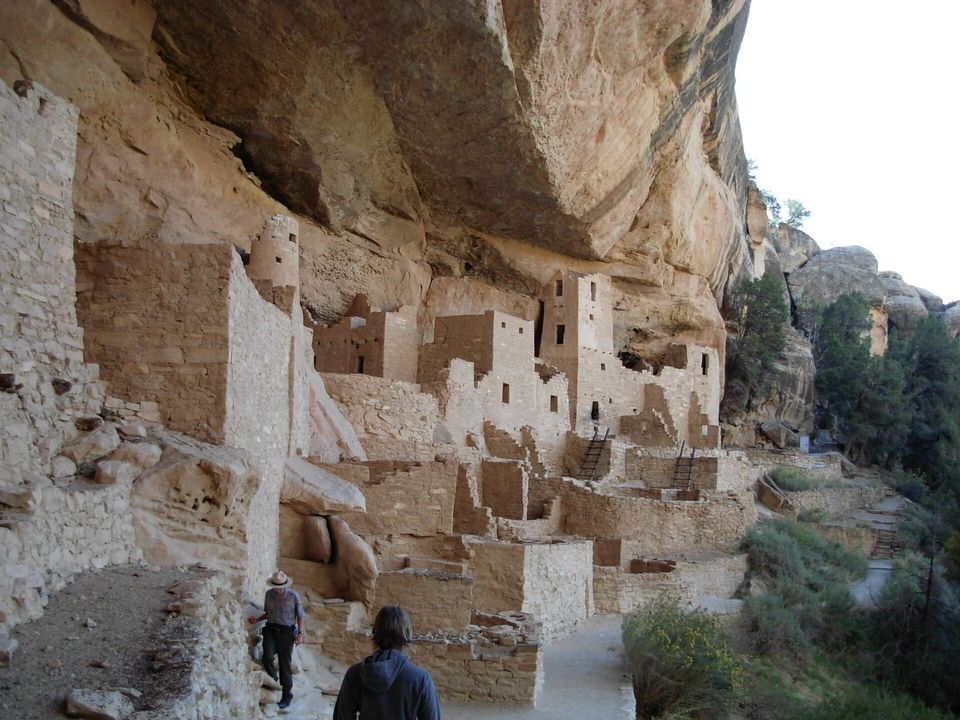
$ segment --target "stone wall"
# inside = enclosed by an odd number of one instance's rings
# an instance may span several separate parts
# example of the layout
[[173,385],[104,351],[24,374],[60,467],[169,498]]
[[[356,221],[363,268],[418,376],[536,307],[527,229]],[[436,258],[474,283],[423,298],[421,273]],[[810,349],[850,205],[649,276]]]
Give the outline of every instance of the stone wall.
[[308,389],[297,383],[295,361],[298,357],[290,316],[262,298],[248,278],[238,256],[231,252],[229,268],[228,319],[229,334],[227,379],[225,395],[224,441],[226,445],[247,450],[260,476],[259,490],[252,498],[246,517],[247,558],[246,579],[249,587],[256,588],[273,571],[278,553],[278,505],[286,457],[305,447],[291,448],[291,405],[304,406]]
[[[543,670],[540,640],[534,623],[528,618],[523,622],[512,620],[513,628],[504,634],[507,639],[494,642],[483,628],[471,624],[469,631],[450,633],[434,632],[423,635],[414,622],[414,642],[403,649],[413,661],[430,672],[434,679],[441,701],[462,701],[525,705],[532,705],[543,683]],[[317,647],[324,655],[340,662],[351,664],[362,660],[372,649],[369,622],[360,603],[352,602],[307,602],[306,643]]]
[[83,333],[77,322],[73,252],[74,219],[73,186],[78,110],[38,85],[21,87],[22,97],[0,81],[0,384],[0,455],[3,459],[0,479],[14,483],[47,475],[60,446],[76,434],[71,422],[80,413],[97,414],[103,390],[91,382],[97,378],[97,367],[83,364]]
[[99,485],[79,480],[68,487],[59,487],[49,484],[27,490],[18,509],[3,508],[0,518],[0,627],[8,627],[42,616],[49,593],[61,588],[72,575],[84,571],[133,561],[140,558],[140,551],[134,541],[130,503],[131,484]]
[[747,569],[746,555],[737,555],[691,560],[677,560],[673,570],[666,572],[636,572],[610,566],[594,565],[594,589],[597,612],[625,614],[656,600],[666,594],[676,597],[682,602],[691,603],[698,597],[708,596],[724,598],[731,598],[742,582]]
[[322,374],[327,392],[356,431],[362,445],[370,460],[415,459],[432,460],[435,455],[434,436],[438,423],[439,410],[436,397],[422,392],[417,384],[363,375]]
[[174,594],[183,614],[191,619],[196,630],[196,636],[191,642],[193,659],[190,668],[190,696],[181,699],[169,710],[169,717],[184,718],[192,720],[221,720],[225,718],[254,718],[260,716],[260,672],[254,669],[249,659],[246,624],[241,605],[227,577],[216,574],[203,579],[176,585]]
[[469,562],[469,570],[474,579],[474,608],[496,612],[519,611],[530,613],[543,624],[543,639],[547,641],[563,637],[593,614],[592,575],[592,542],[586,541],[532,543],[510,543],[498,541],[479,541],[470,544],[473,556]]
[[458,465],[454,462],[434,462],[369,461],[365,463],[345,463],[323,466],[326,470],[358,486],[365,496],[366,512],[344,512],[338,513],[349,525],[353,531],[363,536],[394,534],[405,534],[423,536],[452,533],[456,492]]
[[226,245],[161,245],[150,243],[140,246],[98,244],[77,246],[78,290],[77,311],[85,330],[85,350],[87,358],[100,364],[102,377],[110,382],[110,394],[127,401],[150,401],[159,403],[161,419],[167,427],[209,442],[224,442],[225,403],[229,354],[228,296],[234,250]]
[[882,486],[871,486],[867,487],[829,487],[786,493],[796,512],[815,509],[821,509],[832,515],[840,514],[852,509],[868,508],[884,499],[890,495],[890,490]]
[[480,702],[513,705],[533,705],[543,682],[542,658],[539,643],[529,643],[506,647],[490,644],[483,646],[478,638],[466,641],[438,639],[419,641],[405,648],[412,660],[433,675],[441,701]]
[[543,623],[543,641],[547,642],[565,636],[574,630],[594,613],[592,566],[592,541],[575,541],[559,542],[555,541],[550,543],[535,543],[525,544],[523,585],[524,599],[521,610],[531,614]]
[[376,311],[370,312],[364,301],[360,303],[367,309],[362,317],[348,316],[335,325],[328,327],[317,326],[313,332],[313,346],[316,359],[316,368],[319,372],[344,374],[357,373],[410,382],[417,382],[418,356],[420,341],[416,318],[416,308],[409,306],[394,312]]
[[564,532],[582,537],[619,538],[636,541],[639,551],[651,554],[662,552],[687,552],[700,549],[719,549],[737,543],[749,526],[756,522],[756,511],[752,494],[720,494],[702,493],[700,501],[663,501],[592,491],[574,482],[560,479],[534,480],[535,492],[561,497]]
[[483,460],[481,465],[482,481],[482,505],[490,508],[495,517],[519,520],[527,520],[529,479],[523,464],[517,461],[509,461]]
[[474,579],[466,575],[412,567],[397,571],[382,572],[377,578],[374,606],[378,608],[387,605],[401,605],[407,610],[413,626],[419,634],[440,630],[464,631],[470,622],[474,601],[473,595]]

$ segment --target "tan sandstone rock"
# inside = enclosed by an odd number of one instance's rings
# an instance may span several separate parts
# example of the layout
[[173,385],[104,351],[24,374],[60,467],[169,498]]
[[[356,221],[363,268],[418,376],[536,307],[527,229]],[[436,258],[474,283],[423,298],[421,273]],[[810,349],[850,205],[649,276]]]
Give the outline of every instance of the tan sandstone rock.
[[115,460],[105,460],[97,463],[95,477],[95,481],[100,484],[131,484],[140,473],[140,469],[136,466],[127,462]]
[[88,689],[74,689],[69,695],[66,702],[65,711],[69,717],[75,717],[86,718],[90,720],[124,720],[134,712],[134,706],[130,699],[120,692]]
[[335,570],[339,584],[346,588],[345,599],[362,601],[368,605],[373,602],[375,581],[378,574],[376,559],[370,546],[350,529],[345,521],[332,515],[328,520],[334,547]]
[[304,523],[304,536],[305,552],[307,559],[323,563],[329,563],[332,555],[332,547],[328,524],[326,517],[320,516],[309,516]]
[[354,485],[312,464],[303,458],[291,457],[286,462],[280,501],[303,513],[310,514],[351,511],[366,511],[366,505],[363,493]]
[[152,468],[160,461],[162,454],[162,449],[156,444],[149,442],[127,442],[122,445],[109,456],[109,460],[129,463],[142,471]]
[[110,423],[106,423],[95,430],[88,433],[69,445],[65,446],[62,450],[62,454],[78,464],[85,462],[90,462],[98,460],[114,451],[120,444],[120,438],[114,425]]

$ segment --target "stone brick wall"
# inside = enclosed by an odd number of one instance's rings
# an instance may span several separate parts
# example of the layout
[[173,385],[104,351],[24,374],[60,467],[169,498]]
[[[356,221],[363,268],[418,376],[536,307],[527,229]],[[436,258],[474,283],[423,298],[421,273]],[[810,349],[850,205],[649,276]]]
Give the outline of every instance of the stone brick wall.
[[247,627],[241,605],[227,577],[217,574],[200,580],[176,586],[176,595],[185,615],[191,618],[196,628],[196,637],[192,644],[193,661],[189,669],[191,694],[170,708],[168,716],[193,720],[221,720],[225,718],[259,718],[260,681],[259,672],[250,664],[247,640]]
[[[435,682],[441,701],[466,701],[521,705],[532,705],[543,683],[543,668],[540,642],[536,630],[527,623],[506,634],[510,639],[495,643],[482,628],[471,625],[469,631],[450,633],[433,632],[420,637],[420,631],[414,622],[414,642],[403,649],[413,661],[430,672]],[[326,603],[307,602],[306,644],[317,646],[324,655],[340,662],[350,664],[360,661],[372,651],[369,622],[360,603],[330,601]]]
[[76,317],[72,190],[78,110],[36,84],[21,97],[0,81],[0,378],[4,386],[0,394],[0,457],[4,458],[0,478],[14,483],[50,472],[50,463],[64,441],[76,435],[71,420],[80,413],[97,414],[103,390],[96,385],[96,367],[83,365],[83,334]]
[[474,603],[473,593],[474,579],[466,575],[416,568],[408,568],[398,571],[382,572],[377,578],[374,606],[378,608],[387,605],[401,605],[407,610],[413,626],[418,634],[439,630],[463,631],[470,622]]
[[432,459],[435,454],[434,436],[438,423],[439,414],[437,397],[421,392],[418,385],[405,382],[362,375],[322,374],[326,389],[355,430],[370,460],[413,459]]
[[323,466],[326,470],[358,486],[366,498],[366,512],[344,512],[338,513],[355,532],[363,536],[397,534],[424,536],[452,533],[457,483],[458,464],[454,462],[434,462],[368,461],[364,463],[343,463]]
[[629,572],[617,567],[594,565],[594,589],[597,612],[625,614],[656,600],[666,594],[677,597],[681,602],[690,603],[696,598],[704,596],[730,598],[742,582],[747,568],[746,555],[735,555],[676,562],[675,569],[669,572]]
[[582,537],[619,538],[635,541],[640,552],[652,554],[660,552],[686,552],[702,549],[718,549],[737,543],[749,526],[756,522],[756,511],[752,495],[748,493],[742,495],[702,493],[700,501],[662,501],[592,491],[572,481],[560,479],[533,480],[535,493],[561,496],[564,532]]
[[546,642],[565,636],[574,630],[594,613],[592,566],[592,541],[554,542],[548,543],[537,543],[525,544],[523,589],[524,599],[521,610],[531,614],[543,623],[542,639]]
[[[225,401],[229,355],[228,296],[234,250],[227,245],[165,245],[123,246],[101,244],[78,246],[78,313],[85,330],[85,350],[88,358],[100,364],[102,376],[110,382],[110,394],[127,401],[150,401],[158,403],[165,426],[209,442],[224,442]],[[256,300],[263,302],[248,281]]]
[[844,487],[824,488],[786,493],[796,512],[814,509],[821,509],[832,515],[839,514],[855,508],[868,508],[889,496],[890,491],[886,488],[881,486],[871,487]]
[[291,377],[291,357],[294,347],[290,316],[262,298],[248,278],[238,256],[231,252],[229,267],[228,319],[229,335],[228,355],[229,361],[225,394],[224,442],[229,446],[243,449],[249,452],[261,478],[260,488],[252,499],[246,517],[247,556],[246,579],[250,587],[257,588],[275,567],[279,519],[277,511],[285,461],[290,451],[291,389],[297,388]]
[[542,636],[545,642],[566,635],[593,614],[592,577],[592,542],[586,541],[532,543],[511,543],[496,541],[480,541],[470,544],[473,556],[469,563],[469,572],[474,578],[474,607],[481,610],[529,612],[543,624]]
[[525,644],[508,647],[489,644],[483,648],[478,640],[458,641],[439,639],[419,641],[406,648],[414,662],[432,673],[441,700],[479,702],[513,705],[533,705],[543,682],[542,658],[539,644]]
[[71,576],[81,571],[134,561],[140,558],[140,551],[134,541],[129,483],[105,486],[79,481],[72,486],[63,488],[52,485],[34,487],[30,492],[31,498],[26,506],[17,511],[4,511],[0,525],[0,627],[9,627],[41,616],[48,594],[63,587]]
[[[441,381],[451,361],[456,358],[472,362],[478,376],[494,369],[493,322],[493,311],[480,316],[448,316],[436,318],[433,342],[422,346],[420,350],[418,381],[423,383]],[[532,364],[532,351],[529,359]]]
[[527,520],[528,492],[529,481],[526,470],[520,462],[514,461],[483,460],[481,465],[482,481],[482,505],[491,508],[494,516],[517,520]]
[[332,327],[316,327],[313,332],[313,345],[316,358],[316,369],[321,372],[345,374],[358,373],[410,382],[417,382],[419,339],[415,307],[404,307],[395,312],[373,311],[363,317],[348,316]]

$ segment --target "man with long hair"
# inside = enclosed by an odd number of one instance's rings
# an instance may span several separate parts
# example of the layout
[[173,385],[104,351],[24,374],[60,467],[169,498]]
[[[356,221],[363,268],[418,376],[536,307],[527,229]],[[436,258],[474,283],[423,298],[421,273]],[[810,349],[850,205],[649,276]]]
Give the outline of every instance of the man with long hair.
[[400,606],[384,606],[377,614],[373,627],[374,653],[361,662],[350,667],[344,678],[334,711],[334,720],[424,720],[440,720],[439,706],[435,687],[430,673],[414,665],[400,649],[412,641],[412,627],[407,613]]

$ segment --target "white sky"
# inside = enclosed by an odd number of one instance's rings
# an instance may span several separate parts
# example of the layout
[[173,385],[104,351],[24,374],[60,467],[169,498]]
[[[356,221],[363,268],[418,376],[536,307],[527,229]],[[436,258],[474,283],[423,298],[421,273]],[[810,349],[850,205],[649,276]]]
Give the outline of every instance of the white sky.
[[824,248],[860,244],[875,253],[881,270],[896,270],[909,284],[931,290],[947,302],[960,299],[960,226],[951,214],[960,199],[960,121],[960,46],[955,33],[960,24],[960,0],[753,0],[737,67],[736,89],[746,152],[757,164],[756,181],[780,199],[799,199],[812,213],[802,228]]

